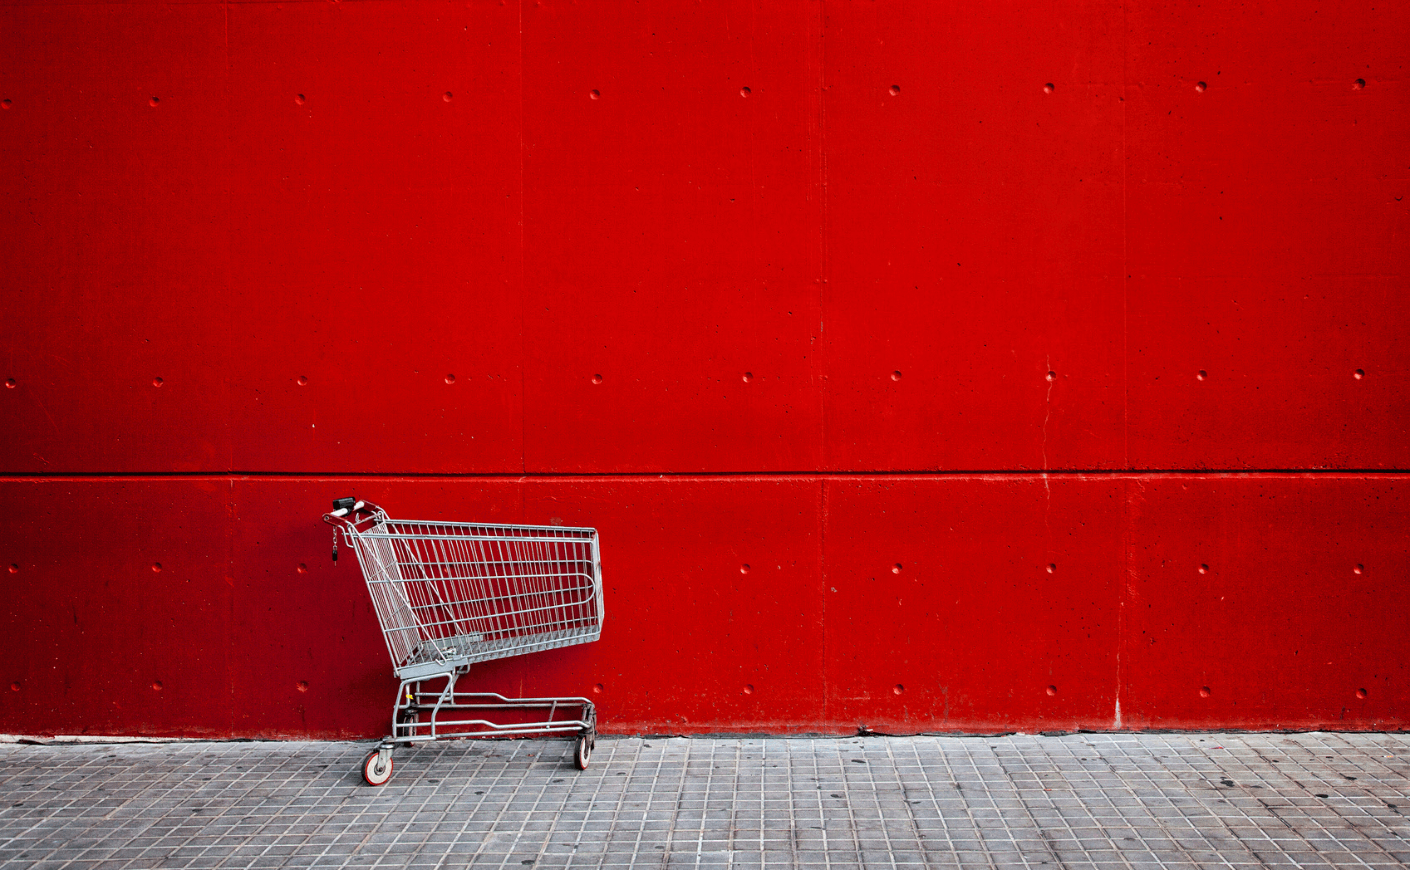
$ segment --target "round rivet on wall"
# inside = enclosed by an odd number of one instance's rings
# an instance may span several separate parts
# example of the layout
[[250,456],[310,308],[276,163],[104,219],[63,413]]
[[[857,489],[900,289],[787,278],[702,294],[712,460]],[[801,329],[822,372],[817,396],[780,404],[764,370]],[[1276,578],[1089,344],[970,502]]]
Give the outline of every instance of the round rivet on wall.
[[1053,371],[1048,371],[1045,376],[1045,379],[1049,382],[1053,382],[1056,378],[1056,373]]
[[1363,688],[1359,688],[1356,692],[1356,697],[1359,699],[1365,699],[1369,696],[1367,690]]
[[305,104],[306,99],[304,94],[300,93],[295,95],[294,100],[296,104],[301,106]]
[[594,694],[599,694],[603,693],[604,689],[603,684],[599,683],[595,684],[592,690]]
[[12,105],[12,101],[7,98],[0,101],[0,109],[9,109]]
[[162,691],[163,687],[163,683],[158,680],[152,682],[151,686],[152,690],[158,692]]
[[596,100],[600,98],[600,93],[598,89],[594,89],[590,91],[590,97],[592,100]]
[[299,681],[296,687],[299,692],[307,692],[309,687],[308,681]]
[[1364,564],[1357,564],[1353,569],[1353,573],[1359,575],[1363,573],[1364,569]]
[[1207,698],[1211,696],[1211,691],[1208,686],[1204,686],[1199,689],[1198,693],[1201,698]]
[[8,388],[13,388],[17,385],[17,381],[13,378],[7,378],[4,385]]
[[888,90],[889,94],[893,96],[899,95],[900,90],[899,85],[892,85]]
[[745,372],[742,377],[743,382],[748,383],[752,381],[754,376],[753,377],[752,372]]
[[1364,378],[1365,374],[1364,369],[1356,369],[1353,374],[1353,377],[1358,380]]
[[897,370],[892,372],[890,376],[891,380],[896,381],[901,380],[903,375],[901,371]]
[[151,570],[155,573],[161,572],[162,566],[160,562],[154,562],[151,566]]
[[448,103],[452,101],[453,97],[453,92],[448,91],[443,94],[443,100]]
[[9,573],[14,574],[18,573],[19,567],[17,563],[12,563],[9,567]]
[[740,95],[743,97],[749,97],[751,93],[751,89],[747,86],[740,89]]
[[903,694],[905,690],[903,684],[898,683],[894,686],[892,690],[894,695],[899,695]]
[[456,382],[456,378],[454,374],[447,374],[444,379],[446,384],[453,384]]
[[1206,574],[1209,570],[1209,566],[1206,564],[1201,564],[1198,569],[1198,573],[1202,574]]
[[158,96],[152,96],[149,100],[149,106],[155,107],[159,104],[160,100]]
[[10,684],[10,688],[12,692],[19,692],[21,689],[21,684],[17,681],[15,681]]
[[751,684],[746,684],[743,688],[742,692],[746,695],[752,695],[754,691],[754,686]]
[[154,387],[161,387],[164,383],[164,379],[160,377],[154,377],[152,383]]
[[902,572],[903,567],[902,563],[896,563],[892,566],[891,570],[893,574],[898,574]]
[[1202,381],[1204,380],[1209,376],[1205,370],[1199,370],[1196,376],[1198,381]]
[[740,565],[740,574],[748,574],[751,570],[751,566],[746,563]]
[[599,384],[603,383],[603,376],[600,374],[595,374],[591,376],[591,382],[594,384]]
[[1051,697],[1057,695],[1057,689],[1055,685],[1049,685],[1046,689],[1046,694]]
[[1196,92],[1203,93],[1207,88],[1207,84],[1202,81],[1196,83],[1195,88]]
[[1055,563],[1049,563],[1046,567],[1046,572],[1053,575],[1056,571],[1057,567]]
[[1353,89],[1363,89],[1366,85],[1365,80],[1361,78],[1357,78],[1352,85]]
[[1055,92],[1055,87],[1053,83],[1049,82],[1044,84],[1042,89],[1045,94],[1051,94]]
[[308,569],[306,563],[299,563],[296,569],[298,573],[303,574],[308,572]]

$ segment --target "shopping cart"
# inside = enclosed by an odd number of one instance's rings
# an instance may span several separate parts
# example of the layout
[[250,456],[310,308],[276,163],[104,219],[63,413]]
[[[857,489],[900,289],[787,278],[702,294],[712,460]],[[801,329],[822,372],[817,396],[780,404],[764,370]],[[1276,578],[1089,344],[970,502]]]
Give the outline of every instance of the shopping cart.
[[[333,560],[337,560],[338,531],[357,554],[400,685],[394,706],[392,731],[364,761],[363,778],[371,785],[383,785],[391,776],[393,747],[450,738],[566,734],[576,736],[574,759],[578,769],[587,769],[596,734],[596,711],[591,701],[582,697],[508,698],[498,694],[455,692],[456,681],[474,663],[593,641],[600,637],[603,609],[599,547],[596,529],[391,520],[376,504],[340,498],[322,520],[334,526]],[[497,714],[498,723],[482,717]]]

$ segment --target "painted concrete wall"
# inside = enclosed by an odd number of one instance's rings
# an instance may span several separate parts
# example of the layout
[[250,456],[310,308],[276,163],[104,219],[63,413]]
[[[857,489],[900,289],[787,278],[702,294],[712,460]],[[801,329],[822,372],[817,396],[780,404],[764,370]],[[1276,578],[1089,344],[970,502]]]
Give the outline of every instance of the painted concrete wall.
[[372,735],[384,731],[395,682],[355,563],[329,561],[331,531],[318,520],[334,496],[365,496],[403,517],[589,525],[601,529],[608,612],[601,642],[480,667],[469,682],[500,691],[590,693],[607,732],[812,732],[1131,728],[1403,728],[1410,719],[1410,508],[1406,496],[1410,298],[1410,7],[1361,3],[932,3],[374,2],[0,4],[0,379],[0,732],[243,736]]

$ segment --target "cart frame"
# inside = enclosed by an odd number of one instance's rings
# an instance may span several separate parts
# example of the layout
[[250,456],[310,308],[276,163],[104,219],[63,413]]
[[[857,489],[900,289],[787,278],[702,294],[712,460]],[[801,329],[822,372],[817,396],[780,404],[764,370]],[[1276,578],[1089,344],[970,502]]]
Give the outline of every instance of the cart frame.
[[[596,738],[596,710],[592,701],[582,697],[511,698],[492,692],[456,692],[456,683],[474,663],[592,641],[600,635],[603,614],[600,554],[596,529],[553,526],[498,525],[392,520],[377,504],[349,499],[338,499],[323,521],[335,527],[333,557],[336,563],[339,532],[357,556],[400,684],[393,708],[392,730],[365,759],[362,776],[371,785],[382,785],[391,777],[393,748],[444,739],[557,735],[576,735],[575,765],[586,770]],[[491,715],[518,711],[509,720]]]

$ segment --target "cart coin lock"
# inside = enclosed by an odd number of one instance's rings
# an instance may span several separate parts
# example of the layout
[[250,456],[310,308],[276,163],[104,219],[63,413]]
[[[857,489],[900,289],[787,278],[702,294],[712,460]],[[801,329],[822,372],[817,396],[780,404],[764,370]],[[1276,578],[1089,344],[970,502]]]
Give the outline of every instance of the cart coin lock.
[[590,699],[578,697],[508,698],[498,694],[455,692],[456,681],[475,663],[598,640],[604,615],[598,534],[596,529],[390,520],[382,507],[345,497],[322,519],[334,527],[334,560],[340,530],[345,544],[356,552],[400,685],[393,710],[392,731],[365,760],[362,773],[367,783],[380,786],[390,779],[395,746],[454,738],[562,734],[576,737],[574,758],[577,768],[586,770],[596,737],[596,711]]

